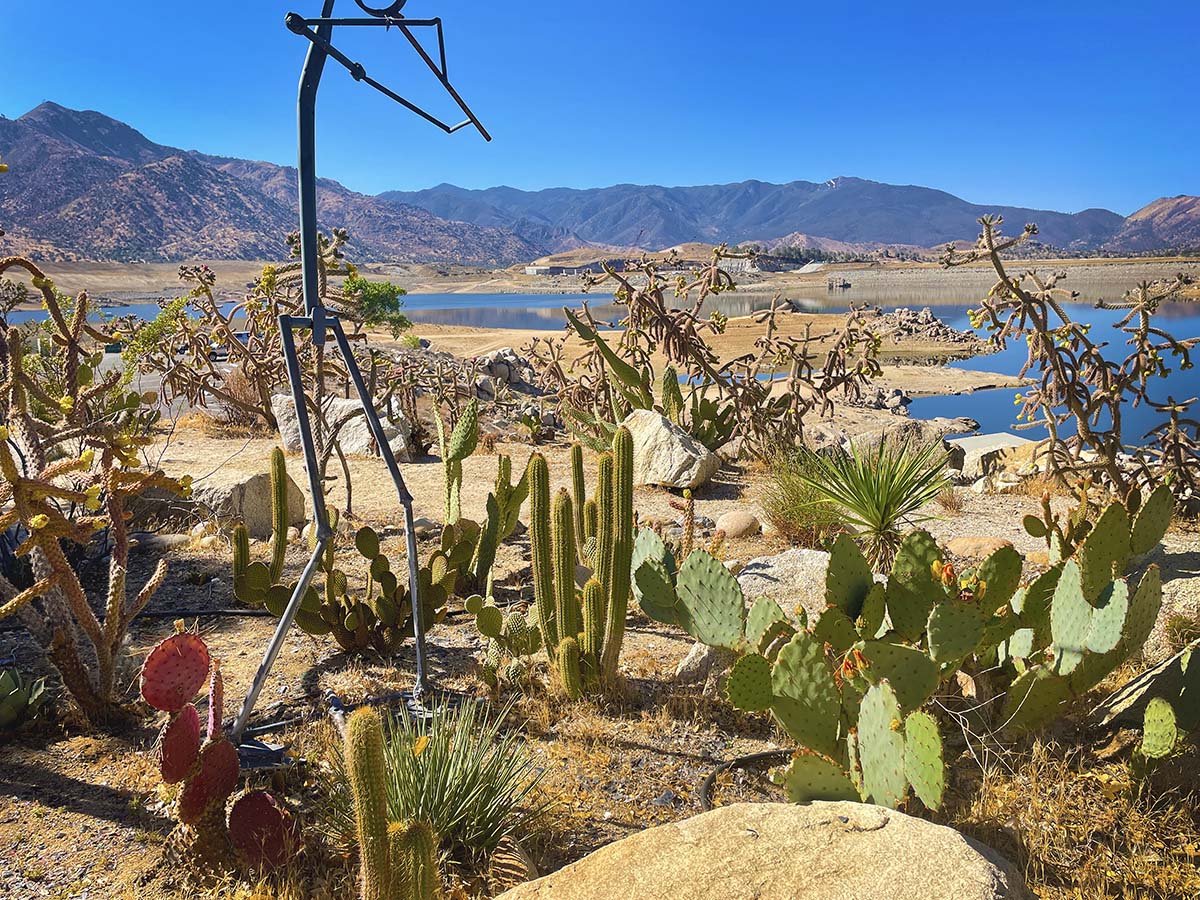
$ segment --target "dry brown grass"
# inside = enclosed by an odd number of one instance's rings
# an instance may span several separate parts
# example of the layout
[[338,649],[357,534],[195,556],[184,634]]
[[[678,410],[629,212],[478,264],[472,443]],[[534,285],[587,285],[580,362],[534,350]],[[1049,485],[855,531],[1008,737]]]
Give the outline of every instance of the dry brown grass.
[[174,422],[175,430],[197,432],[206,438],[221,439],[232,439],[264,436],[268,432],[261,426],[249,426],[227,423],[202,410],[192,410],[179,416]]
[[964,502],[960,494],[954,486],[948,485],[939,493],[935,499],[940,508],[945,512],[949,514],[957,514],[961,512],[964,506]]
[[1154,898],[1194,900],[1200,890],[1200,795],[1189,793],[1133,780],[1126,763],[1099,761],[1074,748],[1038,743],[1030,751],[1008,755],[1007,768],[961,771],[938,819],[989,845],[1017,863],[1032,891],[1042,900],[1096,900],[1100,898]]

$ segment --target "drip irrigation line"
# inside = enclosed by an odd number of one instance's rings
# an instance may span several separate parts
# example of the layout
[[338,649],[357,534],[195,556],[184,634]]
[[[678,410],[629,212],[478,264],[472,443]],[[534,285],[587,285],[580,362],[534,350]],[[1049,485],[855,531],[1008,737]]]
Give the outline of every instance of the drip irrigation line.
[[766,764],[782,763],[792,756],[792,751],[780,749],[755,753],[736,758],[721,764],[706,777],[701,786],[701,806],[704,811],[709,811],[714,808],[711,795],[716,779],[720,774],[737,769],[744,769],[757,764]]

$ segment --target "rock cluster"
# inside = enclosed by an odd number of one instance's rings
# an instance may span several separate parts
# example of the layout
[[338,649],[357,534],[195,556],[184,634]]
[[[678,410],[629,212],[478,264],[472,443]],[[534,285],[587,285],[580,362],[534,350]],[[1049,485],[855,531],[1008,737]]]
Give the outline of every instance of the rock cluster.
[[896,339],[907,337],[915,337],[929,341],[962,345],[979,342],[978,336],[970,331],[954,329],[943,322],[932,312],[931,307],[925,307],[918,311],[905,307],[900,307],[889,313],[884,313],[877,308],[875,317],[869,320],[870,330],[878,337],[892,337]]
[[869,409],[882,410],[889,410],[893,415],[908,416],[907,406],[913,401],[902,388],[893,388],[889,389],[877,386],[866,390],[861,398],[856,401],[847,401],[846,405]]
[[505,385],[515,390],[523,393],[536,394],[541,392],[536,386],[537,374],[532,364],[512,347],[506,347],[483,354],[476,361],[479,373],[475,384],[478,395],[486,400],[495,397],[495,381]]

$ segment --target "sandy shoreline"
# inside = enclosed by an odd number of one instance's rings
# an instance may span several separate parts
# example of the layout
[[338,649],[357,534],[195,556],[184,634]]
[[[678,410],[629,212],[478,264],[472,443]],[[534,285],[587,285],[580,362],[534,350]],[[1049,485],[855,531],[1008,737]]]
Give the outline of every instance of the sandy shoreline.
[[[793,272],[739,274],[737,293],[747,295],[825,294],[827,280],[836,274],[867,290],[892,289],[914,291],[954,292],[954,297],[930,295],[921,306],[981,298],[995,280],[990,266],[983,262],[946,271],[936,263],[874,263],[831,263],[819,272],[803,275]],[[460,266],[407,263],[365,263],[359,268],[370,277],[387,278],[414,294],[506,294],[571,295],[581,293],[584,285],[579,277],[526,276],[521,267],[487,270]],[[146,302],[160,296],[176,296],[187,290],[178,280],[178,263],[56,262],[41,264],[62,291],[73,294],[83,290],[113,303]],[[1129,288],[1144,280],[1170,277],[1179,272],[1189,272],[1196,281],[1188,295],[1200,298],[1200,257],[1166,257],[1138,259],[1109,259],[1023,260],[1010,263],[1013,272],[1066,270],[1068,287],[1084,290],[1116,282]],[[193,261],[206,263],[217,275],[217,292],[228,299],[241,298],[267,261]],[[607,295],[603,287],[592,290],[599,299]],[[830,300],[844,299],[840,293],[829,293]],[[25,304],[20,309],[37,309],[39,304]]]

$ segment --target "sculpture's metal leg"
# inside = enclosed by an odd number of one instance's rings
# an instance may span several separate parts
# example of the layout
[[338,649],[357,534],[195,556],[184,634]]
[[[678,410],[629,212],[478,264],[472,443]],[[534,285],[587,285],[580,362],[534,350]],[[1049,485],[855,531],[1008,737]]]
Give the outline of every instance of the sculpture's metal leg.
[[250,687],[231,732],[233,743],[239,744],[253,709],[327,546],[334,533],[329,524],[300,368],[292,329],[297,326],[311,327],[311,319],[281,316],[279,323],[288,375],[305,457],[305,465],[312,501],[312,514],[316,529],[316,544],[278,624]]
[[425,652],[425,626],[419,589],[419,572],[412,497],[407,489],[366,385],[340,321],[331,317],[329,321],[348,372],[362,402],[366,419],[379,451],[389,470],[404,512],[404,521],[415,646],[416,672],[412,698],[419,701],[428,691]]

